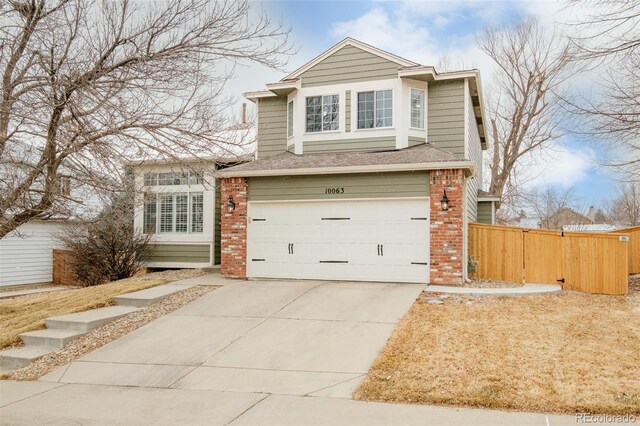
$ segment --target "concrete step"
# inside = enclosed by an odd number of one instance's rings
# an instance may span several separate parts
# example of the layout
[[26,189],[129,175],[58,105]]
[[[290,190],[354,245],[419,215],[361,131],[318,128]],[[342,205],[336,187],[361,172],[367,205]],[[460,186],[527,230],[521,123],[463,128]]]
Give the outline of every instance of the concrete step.
[[138,309],[134,307],[124,306],[112,306],[110,307],[100,308],[73,314],[64,315],[56,317],[52,317],[45,320],[46,327],[49,329],[66,330],[71,330],[87,332],[92,330]]
[[119,306],[145,307],[157,302],[173,294],[194,286],[192,285],[183,285],[167,284],[142,290],[113,297],[113,299]]
[[0,366],[4,372],[5,371],[20,368],[26,366],[36,359],[53,351],[51,348],[38,346],[24,346],[20,347],[12,348],[0,351]]
[[48,347],[53,349],[57,349],[61,348],[71,341],[85,334],[85,331],[50,329],[43,330],[39,330],[20,334],[21,340],[27,345],[44,347]]

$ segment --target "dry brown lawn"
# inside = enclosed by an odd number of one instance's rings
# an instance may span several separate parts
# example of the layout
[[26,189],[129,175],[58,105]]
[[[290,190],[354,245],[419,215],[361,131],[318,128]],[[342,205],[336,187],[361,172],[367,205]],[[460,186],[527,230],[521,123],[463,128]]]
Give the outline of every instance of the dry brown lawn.
[[369,372],[368,377],[354,394],[356,399],[395,402],[451,405],[547,412],[581,412],[619,414],[627,413],[640,414],[640,286],[637,282],[629,296],[598,296],[568,291],[560,295],[509,298],[484,298],[450,297],[441,305],[429,304],[422,298],[417,301],[399,325]]
[[84,311],[90,309],[112,305],[111,297],[121,294],[156,286],[165,283],[168,279],[154,278],[154,274],[137,277],[96,286],[73,289],[44,294],[32,295],[0,300],[0,348],[17,344],[19,340],[18,335],[25,332],[44,328],[44,320],[49,317]]

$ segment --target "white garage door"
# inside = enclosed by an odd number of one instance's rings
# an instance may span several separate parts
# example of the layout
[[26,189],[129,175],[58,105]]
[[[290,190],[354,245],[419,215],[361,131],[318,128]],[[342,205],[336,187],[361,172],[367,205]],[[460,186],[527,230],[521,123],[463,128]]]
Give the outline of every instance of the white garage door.
[[248,211],[247,260],[248,276],[258,278],[284,278],[427,283],[429,279],[429,205],[428,198],[408,199],[277,202],[250,202]]

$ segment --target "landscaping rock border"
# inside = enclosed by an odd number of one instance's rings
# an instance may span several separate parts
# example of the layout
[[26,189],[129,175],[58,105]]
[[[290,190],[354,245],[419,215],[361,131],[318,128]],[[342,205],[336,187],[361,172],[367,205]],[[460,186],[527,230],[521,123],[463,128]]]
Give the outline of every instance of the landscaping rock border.
[[3,375],[1,379],[19,380],[35,380],[59,367],[69,363],[78,358],[153,321],[218,288],[217,286],[198,286],[185,289],[145,308],[140,309],[102,326],[71,342],[62,348],[38,359],[25,367]]

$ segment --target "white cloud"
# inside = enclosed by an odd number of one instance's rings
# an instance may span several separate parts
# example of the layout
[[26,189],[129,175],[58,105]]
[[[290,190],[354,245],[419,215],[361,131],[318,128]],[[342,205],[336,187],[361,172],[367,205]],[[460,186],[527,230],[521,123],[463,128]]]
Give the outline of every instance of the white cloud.
[[448,25],[452,20],[442,15],[439,15],[434,18],[433,22],[437,28],[442,28]]
[[352,37],[417,62],[420,58],[431,57],[435,48],[431,42],[432,38],[427,27],[423,26],[401,14],[391,14],[384,8],[377,6],[365,14],[352,20],[334,23],[330,30],[330,35],[337,39]]
[[519,174],[516,178],[526,188],[530,189],[536,187],[559,187],[563,189],[568,189],[588,177],[588,175],[594,172],[597,166],[596,162],[597,154],[593,149],[589,148],[576,149],[567,147],[562,142],[549,144],[546,149],[536,151],[523,157],[519,162]]

